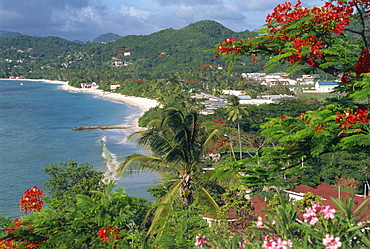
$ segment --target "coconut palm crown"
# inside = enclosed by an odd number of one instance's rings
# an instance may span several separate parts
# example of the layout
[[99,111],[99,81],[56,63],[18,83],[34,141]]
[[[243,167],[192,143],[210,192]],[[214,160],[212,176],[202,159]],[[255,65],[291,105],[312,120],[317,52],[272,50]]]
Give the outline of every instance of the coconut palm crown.
[[192,110],[186,114],[175,108],[167,108],[162,118],[153,120],[149,122],[145,130],[138,131],[130,135],[129,139],[136,139],[137,144],[151,151],[151,156],[146,155],[136,154],[126,157],[117,170],[125,174],[129,174],[139,167],[141,169],[149,169],[164,172],[172,172],[179,178],[174,180],[171,188],[166,195],[156,201],[156,204],[160,203],[160,206],[156,205],[156,211],[153,222],[154,223],[157,216],[162,217],[166,215],[166,208],[164,204],[172,204],[179,200],[185,210],[192,204],[194,200],[195,192],[200,193],[203,202],[206,198],[209,204],[208,208],[212,207],[215,211],[218,207],[217,205],[204,188],[195,188],[197,176],[202,173],[202,162],[207,146],[213,137],[217,132],[217,130],[212,131],[208,136],[198,120],[198,114]]

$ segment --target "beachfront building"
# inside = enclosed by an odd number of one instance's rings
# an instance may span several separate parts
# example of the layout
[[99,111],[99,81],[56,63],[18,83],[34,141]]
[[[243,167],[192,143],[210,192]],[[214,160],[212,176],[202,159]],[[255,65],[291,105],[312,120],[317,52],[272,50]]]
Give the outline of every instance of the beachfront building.
[[110,85],[110,90],[113,91],[114,91],[125,83],[122,83],[124,82],[113,85]]
[[94,82],[92,83],[85,83],[87,82],[83,83],[80,84],[82,89],[86,89],[97,90],[99,86]]

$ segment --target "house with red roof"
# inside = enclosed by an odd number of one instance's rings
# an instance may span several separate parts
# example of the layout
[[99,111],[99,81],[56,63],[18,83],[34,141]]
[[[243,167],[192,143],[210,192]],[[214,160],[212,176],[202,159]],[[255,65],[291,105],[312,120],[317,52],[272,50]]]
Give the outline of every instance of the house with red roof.
[[[285,190],[289,197],[295,200],[299,200],[304,198],[303,195],[310,192],[315,195],[323,198],[322,205],[328,205],[332,208],[339,210],[334,203],[330,197],[346,201],[347,197],[348,198],[354,199],[354,209],[358,208],[363,202],[369,200],[370,196],[366,195],[356,195],[340,190],[340,187],[336,187],[323,183],[318,183],[315,187],[311,187],[306,185],[300,185],[296,187],[292,190]],[[370,200],[367,205],[365,205],[366,209],[362,216],[361,221],[370,221]]]

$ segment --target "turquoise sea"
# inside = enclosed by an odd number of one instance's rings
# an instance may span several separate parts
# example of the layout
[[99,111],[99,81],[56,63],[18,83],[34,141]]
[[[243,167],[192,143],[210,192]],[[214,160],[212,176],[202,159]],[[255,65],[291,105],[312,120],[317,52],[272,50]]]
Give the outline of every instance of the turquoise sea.
[[124,157],[136,153],[147,153],[125,138],[134,130],[96,130],[72,131],[73,127],[80,126],[129,124],[140,115],[140,110],[136,107],[102,98],[92,94],[60,90],[58,85],[32,81],[0,80],[0,197],[0,216],[9,216],[14,218],[20,215],[18,203],[24,191],[36,185],[43,190],[43,183],[49,178],[42,170],[46,165],[56,163],[57,161],[66,162],[71,159],[79,163],[86,162],[91,162],[96,170],[105,172],[108,178],[117,179],[117,187],[125,187],[128,194],[133,196],[140,197],[153,201],[146,189],[156,185],[160,180],[160,174],[153,172],[142,172],[125,179],[121,179],[115,175],[113,170]]

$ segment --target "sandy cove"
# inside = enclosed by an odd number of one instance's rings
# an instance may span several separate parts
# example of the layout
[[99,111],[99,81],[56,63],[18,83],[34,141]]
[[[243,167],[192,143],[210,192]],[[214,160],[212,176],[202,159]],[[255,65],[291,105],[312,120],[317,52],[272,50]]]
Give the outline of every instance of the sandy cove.
[[[68,85],[68,82],[55,80],[37,79],[15,79],[21,82],[21,80],[28,81],[34,81],[60,85],[60,89],[68,91],[79,92],[85,92],[97,95],[103,98],[106,98],[111,100],[123,102],[131,105],[139,107],[141,111],[140,116],[145,112],[151,108],[159,105],[159,103],[155,100],[144,98],[132,96],[128,96],[117,93],[107,92],[100,90],[84,89],[75,87]],[[134,126],[138,127],[138,118],[132,122]],[[5,79],[8,80],[10,79]]]

